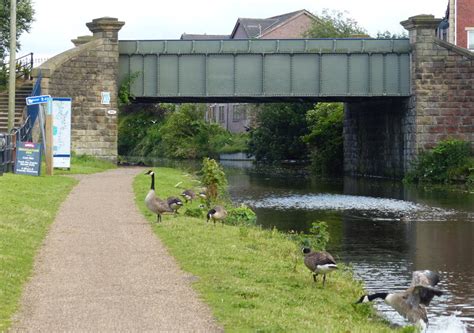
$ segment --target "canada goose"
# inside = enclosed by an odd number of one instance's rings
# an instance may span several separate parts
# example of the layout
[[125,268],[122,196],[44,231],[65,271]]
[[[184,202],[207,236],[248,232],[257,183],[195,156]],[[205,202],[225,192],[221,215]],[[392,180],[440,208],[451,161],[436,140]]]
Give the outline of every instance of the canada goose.
[[207,221],[208,223],[211,218],[214,223],[215,226],[216,220],[220,220],[223,224],[224,219],[227,217],[227,212],[223,206],[218,205],[208,211],[207,216]]
[[185,199],[186,203],[189,201],[193,202],[191,201],[196,197],[195,192],[189,189],[184,191],[181,194],[181,196]]
[[168,205],[174,212],[176,214],[178,213],[178,209],[182,206],[183,206],[183,202],[179,198],[175,197],[168,197],[167,200]]
[[145,198],[145,203],[148,209],[157,215],[157,222],[161,222],[161,214],[167,212],[174,212],[172,208],[168,204],[168,202],[156,196],[155,191],[155,185],[154,187],[155,182],[154,171],[150,170],[144,174],[151,176],[151,186],[149,191]]
[[313,276],[314,282],[316,282],[316,278],[318,274],[323,274],[323,286],[324,288],[326,278],[326,274],[331,272],[336,269],[337,269],[337,265],[334,259],[330,253],[324,251],[320,251],[316,252],[307,247],[303,247],[302,251],[304,255],[304,263],[308,269],[312,272]]
[[440,296],[444,293],[438,289],[434,288],[439,283],[439,274],[429,270],[422,270],[418,271],[414,271],[412,275],[412,281],[410,287],[404,291],[392,293],[382,292],[376,293],[369,295],[363,295],[355,304],[369,302],[378,298],[382,299],[395,310],[409,321],[423,330],[425,329],[428,323],[428,319],[425,306],[429,305],[434,296]]

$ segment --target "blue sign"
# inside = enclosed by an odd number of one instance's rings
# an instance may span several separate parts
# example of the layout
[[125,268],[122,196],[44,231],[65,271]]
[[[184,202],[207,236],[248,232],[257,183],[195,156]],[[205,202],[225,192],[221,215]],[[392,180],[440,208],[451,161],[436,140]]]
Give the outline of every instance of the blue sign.
[[38,104],[47,103],[51,98],[51,96],[49,95],[41,95],[39,96],[31,96],[26,98],[26,104],[29,105],[34,105]]
[[27,142],[19,142],[17,146],[16,153],[16,158],[14,171],[16,174],[20,174],[36,176],[40,176],[41,166],[41,145],[37,143]]

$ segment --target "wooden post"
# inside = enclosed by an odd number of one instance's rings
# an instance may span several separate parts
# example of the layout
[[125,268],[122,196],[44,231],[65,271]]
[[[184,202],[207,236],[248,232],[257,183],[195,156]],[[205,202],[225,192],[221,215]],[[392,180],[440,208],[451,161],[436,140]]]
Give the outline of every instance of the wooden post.
[[46,122],[45,140],[46,146],[45,152],[46,170],[46,174],[50,176],[53,175],[53,127],[52,104],[52,99],[50,98],[47,103]]

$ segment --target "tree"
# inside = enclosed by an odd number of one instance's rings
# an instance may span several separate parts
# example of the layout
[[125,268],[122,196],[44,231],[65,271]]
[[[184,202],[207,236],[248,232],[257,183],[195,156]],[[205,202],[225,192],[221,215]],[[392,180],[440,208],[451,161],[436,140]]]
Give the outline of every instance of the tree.
[[318,103],[315,108],[307,112],[306,117],[310,133],[303,137],[303,141],[307,143],[311,150],[312,167],[314,172],[318,174],[329,175],[340,175],[343,171],[343,117],[344,119],[343,103]]
[[387,30],[388,31],[381,32],[377,32],[377,34],[376,38],[381,39],[393,39],[408,38],[406,31],[403,32],[399,34],[393,33],[392,33]]
[[[17,25],[16,30],[17,36],[17,42],[22,33],[30,31],[31,24],[34,20],[34,11],[31,0],[17,0]],[[9,49],[10,37],[10,0],[2,0],[0,3],[0,34],[2,38],[0,38],[0,54],[5,55]],[[22,48],[18,41],[17,44],[18,49]]]
[[[0,3],[0,87],[6,83],[6,79],[5,56],[8,54],[10,42],[10,0],[2,0]],[[33,21],[34,9],[33,9],[31,0],[17,0],[17,22],[16,31],[17,45],[18,51],[21,47],[21,45],[18,41],[22,33],[29,32]]]
[[308,152],[306,145],[302,140],[302,136],[308,133],[305,116],[307,110],[312,109],[312,104],[296,103],[292,104],[286,103],[272,103],[261,106],[257,114],[257,119],[258,127],[252,131],[249,146],[251,152],[255,155],[256,159],[271,162],[292,159],[298,160],[307,158]]
[[316,15],[318,20],[314,21],[310,29],[305,33],[305,37],[312,38],[342,38],[357,34],[367,34],[366,30],[359,26],[359,25],[354,19],[345,17],[345,13],[335,10],[329,12],[329,9],[324,9],[320,15]]

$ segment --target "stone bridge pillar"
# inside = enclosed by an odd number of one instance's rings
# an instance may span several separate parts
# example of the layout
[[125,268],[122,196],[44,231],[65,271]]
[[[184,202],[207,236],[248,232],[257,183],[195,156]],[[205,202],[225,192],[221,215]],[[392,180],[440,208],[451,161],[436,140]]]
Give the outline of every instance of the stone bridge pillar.
[[470,142],[474,149],[474,53],[444,41],[436,38],[435,30],[442,19],[437,19],[432,15],[418,15],[400,23],[408,30],[412,49],[411,60],[411,75],[412,97],[407,124],[410,128],[410,135],[407,139],[407,147],[409,151],[409,161],[413,160],[423,150],[432,148],[441,140],[453,138]]
[[[54,97],[72,97],[72,150],[79,154],[86,154],[113,161],[117,161],[117,118],[118,104],[117,100],[118,84],[118,64],[119,60],[118,45],[118,32],[125,23],[114,18],[105,17],[96,19],[86,24],[94,36],[82,36],[72,41],[77,46],[50,59],[33,72],[33,76],[38,77],[40,70],[42,77],[42,94],[49,94]],[[110,93],[110,101],[105,101],[102,97],[102,93]]]

